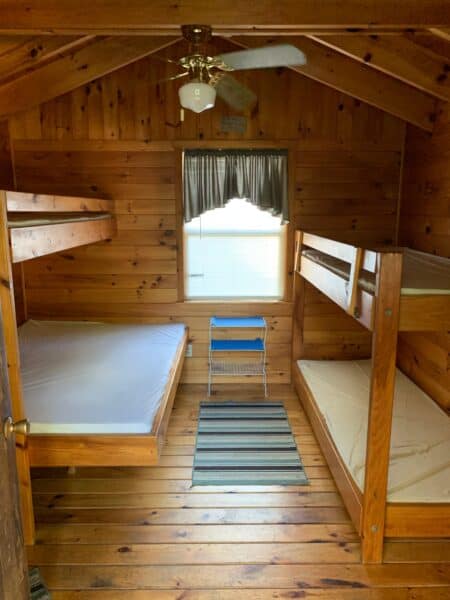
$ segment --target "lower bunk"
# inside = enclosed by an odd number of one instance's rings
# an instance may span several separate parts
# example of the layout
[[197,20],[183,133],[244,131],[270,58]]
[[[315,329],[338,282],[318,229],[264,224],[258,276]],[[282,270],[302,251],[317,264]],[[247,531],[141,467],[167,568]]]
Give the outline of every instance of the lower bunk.
[[187,339],[187,329],[183,324],[137,325],[84,322],[28,321],[19,328],[19,342],[21,358],[21,372],[25,412],[30,424],[28,447],[31,466],[148,466],[157,464],[167,427],[183,365]]
[[[448,416],[419,388],[397,369],[394,403],[384,537],[414,537],[423,538],[450,536],[450,421]],[[370,389],[371,361],[333,361],[301,360],[293,364],[293,382],[357,531],[361,536],[364,514],[364,484]]]

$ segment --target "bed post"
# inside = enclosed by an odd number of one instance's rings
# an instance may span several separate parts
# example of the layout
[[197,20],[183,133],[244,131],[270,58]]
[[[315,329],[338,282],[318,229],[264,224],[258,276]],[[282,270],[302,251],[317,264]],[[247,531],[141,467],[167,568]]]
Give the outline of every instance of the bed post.
[[[19,354],[12,271],[10,257],[7,218],[7,200],[5,191],[0,191],[0,301],[7,362],[12,405],[13,420],[17,421],[25,418],[21,384]],[[32,500],[29,460],[26,439],[22,436],[16,435],[16,457],[21,501],[22,523],[25,543],[30,544],[34,543],[34,516]]]
[[295,362],[302,357],[303,343],[303,327],[305,292],[305,279],[299,275],[303,237],[303,231],[295,231],[295,250],[293,278],[293,323],[292,346],[292,357],[295,369]]
[[383,558],[383,547],[385,520],[391,431],[395,378],[397,342],[400,301],[402,265],[402,252],[382,252],[377,255],[377,272],[372,343],[372,366],[364,491],[361,528],[362,542],[362,563],[381,563]]

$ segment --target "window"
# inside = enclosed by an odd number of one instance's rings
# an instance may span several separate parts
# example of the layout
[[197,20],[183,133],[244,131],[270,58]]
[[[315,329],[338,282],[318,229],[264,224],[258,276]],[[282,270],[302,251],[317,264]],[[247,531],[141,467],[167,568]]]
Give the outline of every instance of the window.
[[243,199],[232,199],[224,207],[207,211],[185,225],[185,294],[187,299],[239,299],[250,298],[279,299],[283,296],[284,276],[284,227],[281,223],[281,219],[261,210]]

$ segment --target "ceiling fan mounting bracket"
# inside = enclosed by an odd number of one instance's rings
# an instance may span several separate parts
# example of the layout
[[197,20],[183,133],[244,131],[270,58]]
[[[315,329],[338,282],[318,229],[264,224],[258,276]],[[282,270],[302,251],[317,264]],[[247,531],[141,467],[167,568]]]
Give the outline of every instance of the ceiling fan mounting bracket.
[[212,34],[212,30],[211,26],[205,25],[191,24],[181,26],[182,33],[185,39],[195,46],[202,44],[207,44],[211,40]]

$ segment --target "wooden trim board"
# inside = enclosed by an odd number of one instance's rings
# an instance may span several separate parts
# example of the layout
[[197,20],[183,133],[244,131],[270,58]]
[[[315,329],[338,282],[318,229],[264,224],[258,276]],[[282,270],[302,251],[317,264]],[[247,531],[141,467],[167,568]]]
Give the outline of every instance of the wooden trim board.
[[387,503],[386,511],[385,530],[385,537],[400,538],[398,537],[413,538],[441,538],[450,537],[450,504],[438,503],[431,504],[425,503]]
[[105,199],[54,195],[8,191],[6,192],[7,210],[11,212],[108,212],[112,211],[114,201]]
[[338,451],[330,434],[327,426],[319,410],[313,395],[305,379],[299,369],[295,360],[292,365],[292,382],[310,422],[319,444],[338,488],[342,496],[343,500],[358,533],[360,534],[361,530],[362,502],[362,494],[358,487],[355,483]]
[[118,232],[115,217],[109,217],[104,219],[86,220],[77,222],[57,223],[49,225],[39,225],[27,227],[11,227],[9,231],[12,261],[14,263],[20,262],[71,248],[88,244],[112,238]]
[[450,330],[450,295],[402,295],[400,299],[400,312],[399,331],[446,331]]
[[[0,301],[2,316],[6,358],[8,363],[8,375],[11,394],[12,412],[13,419],[17,421],[25,418],[23,402],[23,395],[20,371],[20,355],[19,351],[12,270],[8,237],[6,201],[6,193],[0,190],[0,277],[2,285],[0,285]],[[16,436],[16,457],[21,505],[22,523],[25,543],[33,543],[35,532],[28,450],[26,440],[23,436]]]

